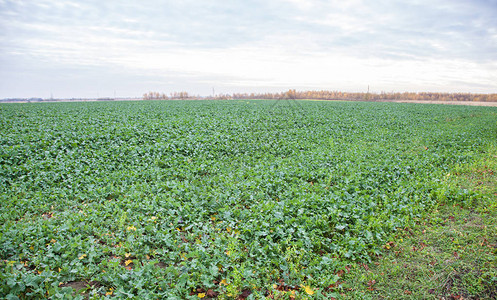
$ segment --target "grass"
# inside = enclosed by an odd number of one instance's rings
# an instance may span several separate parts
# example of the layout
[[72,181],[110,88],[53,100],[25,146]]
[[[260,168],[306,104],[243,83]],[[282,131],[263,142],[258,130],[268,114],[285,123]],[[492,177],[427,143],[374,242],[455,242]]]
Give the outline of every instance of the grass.
[[385,252],[370,264],[358,264],[350,266],[350,271],[342,276],[340,289],[342,299],[497,299],[497,161],[497,150],[495,146],[482,155],[481,159],[468,166],[461,166],[446,177],[447,184],[476,191],[481,194],[480,201],[465,206],[441,204],[424,218],[419,220],[415,226],[399,231],[395,238],[385,245]]

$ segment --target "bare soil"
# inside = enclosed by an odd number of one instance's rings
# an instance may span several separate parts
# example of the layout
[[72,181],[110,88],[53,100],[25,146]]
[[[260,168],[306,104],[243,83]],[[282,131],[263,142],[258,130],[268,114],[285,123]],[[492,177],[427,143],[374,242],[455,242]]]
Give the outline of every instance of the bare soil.
[[444,101],[424,100],[377,100],[377,102],[385,102],[406,103],[410,103],[431,104],[436,104],[455,105],[459,105],[478,106],[482,106],[497,107],[497,102],[487,102],[465,101]]

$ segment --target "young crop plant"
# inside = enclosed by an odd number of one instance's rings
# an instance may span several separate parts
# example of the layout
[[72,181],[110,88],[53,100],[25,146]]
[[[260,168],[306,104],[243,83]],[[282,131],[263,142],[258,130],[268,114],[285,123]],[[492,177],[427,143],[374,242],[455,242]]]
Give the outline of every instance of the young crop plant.
[[374,261],[395,246],[394,237],[407,228],[416,224],[442,205],[470,207],[481,200],[481,192],[453,184],[449,178],[479,160],[489,147],[495,147],[495,108],[382,103],[357,103],[314,101],[193,101],[174,101],[2,104],[0,110],[0,297],[9,299],[68,298],[261,299],[325,299],[342,297],[345,274],[351,267]]

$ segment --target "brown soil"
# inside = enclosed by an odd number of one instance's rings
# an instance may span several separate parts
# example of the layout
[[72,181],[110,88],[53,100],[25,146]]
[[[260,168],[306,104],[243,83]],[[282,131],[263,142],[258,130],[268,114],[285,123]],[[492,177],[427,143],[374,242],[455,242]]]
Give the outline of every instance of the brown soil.
[[436,104],[455,105],[459,105],[478,106],[486,106],[497,107],[497,102],[487,102],[465,101],[443,101],[423,100],[377,100],[377,102],[385,102],[406,103],[410,103],[431,104]]
[[83,289],[86,289],[87,287],[87,283],[83,281],[74,281],[66,283],[65,283],[59,286],[62,287],[70,287],[74,289],[77,292]]

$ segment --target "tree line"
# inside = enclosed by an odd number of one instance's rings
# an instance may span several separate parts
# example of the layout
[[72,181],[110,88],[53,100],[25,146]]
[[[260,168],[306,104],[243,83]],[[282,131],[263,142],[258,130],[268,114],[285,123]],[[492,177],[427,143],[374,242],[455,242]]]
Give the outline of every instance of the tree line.
[[330,91],[325,90],[315,91],[299,91],[291,89],[287,91],[276,93],[244,93],[222,94],[204,97],[191,95],[186,92],[175,92],[168,94],[156,92],[148,92],[143,95],[143,100],[181,100],[188,99],[192,100],[199,99],[212,99],[219,100],[242,99],[305,99],[328,100],[344,100],[367,101],[404,100],[418,100],[441,101],[464,101],[487,102],[497,102],[497,94],[452,93],[414,92],[386,92],[376,93],[352,92]]

